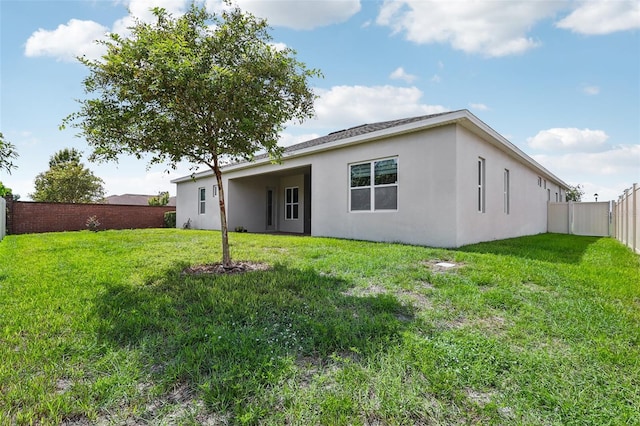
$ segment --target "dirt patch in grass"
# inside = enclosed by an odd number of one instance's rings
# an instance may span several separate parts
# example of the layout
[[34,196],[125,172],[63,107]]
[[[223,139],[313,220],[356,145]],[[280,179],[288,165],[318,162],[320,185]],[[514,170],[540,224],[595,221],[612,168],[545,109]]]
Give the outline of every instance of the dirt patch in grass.
[[506,319],[500,316],[495,315],[495,316],[469,318],[464,316],[455,318],[449,321],[443,322],[444,329],[451,329],[474,328],[491,334],[498,335],[504,332],[510,325]]
[[468,399],[474,403],[482,407],[490,403],[494,397],[494,394],[489,392],[481,392],[470,388],[466,388],[465,393]]
[[433,309],[433,304],[431,300],[426,296],[422,294],[415,292],[403,290],[397,293],[397,296],[403,301],[420,310],[428,310]]
[[378,285],[373,284],[367,287],[355,287],[341,293],[346,296],[361,297],[366,297],[375,296],[389,293],[386,289]]
[[238,274],[254,271],[263,271],[271,269],[270,265],[262,263],[248,262],[237,262],[227,267],[220,263],[196,265],[185,268],[182,272],[183,275],[215,275]]

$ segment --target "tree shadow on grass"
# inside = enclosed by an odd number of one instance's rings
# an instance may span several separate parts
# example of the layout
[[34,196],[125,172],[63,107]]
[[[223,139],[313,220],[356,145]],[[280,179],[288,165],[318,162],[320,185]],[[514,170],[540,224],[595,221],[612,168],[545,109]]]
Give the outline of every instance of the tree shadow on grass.
[[263,388],[276,385],[291,374],[296,360],[313,358],[323,363],[332,355],[364,357],[375,353],[398,338],[413,313],[392,296],[380,294],[374,296],[360,297],[347,294],[350,283],[334,277],[320,275],[312,270],[297,270],[279,266],[271,270],[250,272],[237,275],[184,276],[178,267],[142,285],[110,285],[96,302],[100,339],[110,345],[140,348],[152,378],[168,387],[187,383],[212,408],[238,412]]
[[555,263],[578,264],[580,263],[589,246],[597,242],[602,237],[593,237],[559,234],[541,234],[481,243],[461,247],[456,250],[466,252],[512,256],[533,260]]

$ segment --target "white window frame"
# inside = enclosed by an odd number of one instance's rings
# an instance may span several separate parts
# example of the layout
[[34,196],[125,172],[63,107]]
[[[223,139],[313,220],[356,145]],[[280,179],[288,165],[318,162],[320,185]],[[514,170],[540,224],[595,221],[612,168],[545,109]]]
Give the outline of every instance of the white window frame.
[[510,215],[510,173],[509,169],[504,169],[504,213],[508,215],[509,213]]
[[[390,157],[385,157],[362,162],[352,163],[348,165],[349,194],[348,205],[349,212],[354,213],[388,212],[394,212],[398,211],[399,185],[399,178],[400,168],[398,156],[394,156]],[[394,183],[384,184],[375,184],[375,164],[383,161],[394,160],[396,165],[396,180]],[[375,189],[378,188],[385,188],[396,187],[396,208],[394,209],[376,208],[375,195]],[[368,185],[353,187],[351,177],[352,167],[357,166],[366,165],[368,164],[370,168],[370,181]],[[352,209],[352,192],[354,189],[358,190],[369,189],[370,193],[370,198],[369,209]]]
[[199,187],[198,190],[198,213],[203,216],[206,212],[206,188],[204,187]]
[[[285,203],[285,220],[299,220],[299,201],[300,193],[298,185],[293,187],[285,187],[285,195],[284,199]],[[289,197],[289,192],[291,193],[291,197]]]
[[480,213],[486,213],[486,161],[483,157],[478,157],[477,166],[477,211]]
[[213,185],[212,190],[212,194],[213,198],[214,198],[218,196],[218,185],[216,184],[217,185]]

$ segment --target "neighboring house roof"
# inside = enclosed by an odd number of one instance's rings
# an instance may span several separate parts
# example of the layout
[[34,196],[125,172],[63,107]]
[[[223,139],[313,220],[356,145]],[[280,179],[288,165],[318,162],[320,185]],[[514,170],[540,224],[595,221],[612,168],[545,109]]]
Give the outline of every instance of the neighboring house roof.
[[[131,194],[125,194],[121,195],[112,195],[105,198],[104,200],[106,204],[131,205],[148,205],[148,200],[153,197],[156,197],[157,195]],[[170,197],[168,205],[171,206],[176,206],[176,197]]]
[[[543,167],[517,147],[470,112],[465,109],[454,111],[413,117],[361,125],[330,133],[321,137],[286,147],[282,159],[302,156],[346,146],[358,144],[422,130],[456,123],[477,134],[489,143],[539,172],[542,176],[557,183],[565,188],[570,186]],[[235,170],[253,167],[271,161],[266,153],[255,156],[254,161],[233,163],[225,166],[223,170]],[[175,179],[171,183],[178,183],[213,175],[211,169],[191,175]]]

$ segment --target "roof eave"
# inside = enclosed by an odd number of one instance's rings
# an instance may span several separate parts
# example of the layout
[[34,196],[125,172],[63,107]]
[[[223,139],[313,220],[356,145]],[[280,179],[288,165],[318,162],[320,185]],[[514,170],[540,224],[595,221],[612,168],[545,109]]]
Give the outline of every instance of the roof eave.
[[[469,111],[465,109],[426,118],[422,120],[367,133],[283,153],[282,161],[295,158],[302,157],[327,151],[382,139],[392,136],[400,135],[451,124],[459,124],[475,133],[480,133],[491,143],[498,148],[509,153],[521,162],[537,171],[546,178],[557,183],[567,189],[569,185],[549,171]],[[250,162],[236,163],[222,167],[224,171],[235,171],[248,169],[271,163],[271,158],[265,157]],[[175,179],[170,182],[179,183],[193,181],[214,175],[210,169],[196,174]]]
[[498,144],[493,143],[499,148],[505,148],[516,156],[521,162],[537,171],[548,180],[554,181],[567,190],[570,186],[565,182],[532,158],[518,147],[474,115],[468,112],[466,119],[467,121],[462,121],[459,123],[469,129],[469,126],[464,124],[470,123],[477,129],[489,136]]

